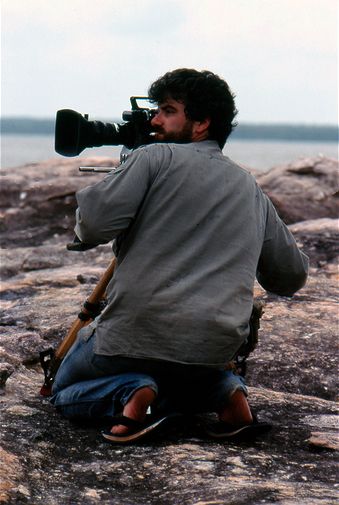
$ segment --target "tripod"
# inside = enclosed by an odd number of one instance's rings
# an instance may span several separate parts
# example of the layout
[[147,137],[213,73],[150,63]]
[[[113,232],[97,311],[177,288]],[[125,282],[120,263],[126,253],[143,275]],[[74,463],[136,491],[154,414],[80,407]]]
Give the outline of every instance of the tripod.
[[67,334],[55,351],[51,348],[40,353],[40,361],[45,377],[43,386],[41,387],[40,394],[43,396],[50,396],[53,383],[58,370],[64,357],[75,341],[79,330],[88,324],[99,315],[103,307],[103,300],[106,290],[108,284],[112,278],[116,265],[116,258],[113,259],[88,298],[84,303],[81,311],[72,325]]

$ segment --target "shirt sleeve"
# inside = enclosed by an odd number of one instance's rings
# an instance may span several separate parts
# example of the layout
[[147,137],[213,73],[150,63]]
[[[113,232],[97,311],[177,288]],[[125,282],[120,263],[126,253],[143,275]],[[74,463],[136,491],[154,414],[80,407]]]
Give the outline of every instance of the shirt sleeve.
[[304,253],[300,251],[293,236],[287,227],[279,217],[271,201],[265,196],[267,207],[267,217],[266,222],[265,237],[258,264],[257,273],[257,277],[258,281],[265,290],[272,292],[281,296],[291,296],[305,285],[308,271],[308,258]]
[[122,166],[113,171],[100,182],[77,192],[76,197],[78,205],[76,213],[76,219],[75,234],[84,242],[90,244],[100,244],[109,242],[118,236],[120,232],[128,228],[135,217],[144,199],[150,184],[150,168],[148,153],[141,149],[134,152]]

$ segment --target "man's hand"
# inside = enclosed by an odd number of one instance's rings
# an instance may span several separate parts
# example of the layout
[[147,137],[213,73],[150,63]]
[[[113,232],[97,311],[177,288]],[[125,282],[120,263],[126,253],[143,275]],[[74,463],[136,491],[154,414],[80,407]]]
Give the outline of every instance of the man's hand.
[[80,252],[84,251],[97,247],[98,244],[87,244],[81,241],[77,235],[75,235],[73,242],[67,244],[66,246],[67,250]]

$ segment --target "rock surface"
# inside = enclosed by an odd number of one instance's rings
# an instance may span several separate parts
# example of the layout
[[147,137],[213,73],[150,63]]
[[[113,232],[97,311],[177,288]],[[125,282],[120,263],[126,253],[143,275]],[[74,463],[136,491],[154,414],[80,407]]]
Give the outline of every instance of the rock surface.
[[279,210],[280,215],[287,224],[302,221],[326,217],[337,218],[339,214],[338,181],[338,161],[320,156],[312,159],[301,159],[286,166],[279,166],[262,175],[257,178],[259,183],[262,188],[268,195],[272,201]]
[[[79,160],[56,160],[2,171],[1,196],[1,275],[2,331],[0,339],[1,434],[0,503],[63,504],[162,505],[234,505],[267,503],[325,505],[338,503],[336,453],[338,447],[336,406],[337,368],[336,357],[338,312],[336,296],[338,281],[336,244],[338,233],[335,171],[339,167],[334,160],[316,158],[300,161],[257,176],[258,182],[271,197],[311,261],[310,276],[307,285],[292,299],[271,295],[256,286],[256,296],[266,302],[258,347],[249,360],[247,377],[252,405],[260,417],[273,423],[273,431],[263,438],[247,443],[216,443],[204,438],[197,423],[185,422],[168,430],[163,436],[136,446],[109,447],[101,438],[99,428],[73,425],[60,417],[39,393],[43,380],[39,364],[39,351],[58,344],[75,318],[82,303],[91,291],[112,257],[108,244],[83,253],[65,251],[65,244],[72,239],[76,190],[102,178],[103,174],[85,175],[78,173]],[[113,165],[110,159],[85,159],[83,165]]]

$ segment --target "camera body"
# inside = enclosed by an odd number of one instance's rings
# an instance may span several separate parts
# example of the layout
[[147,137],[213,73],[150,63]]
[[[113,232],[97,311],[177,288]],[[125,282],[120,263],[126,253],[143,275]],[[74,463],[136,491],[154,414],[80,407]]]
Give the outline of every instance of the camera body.
[[151,121],[156,112],[156,109],[145,107],[139,107],[138,100],[149,100],[148,97],[138,96],[130,96],[131,107],[131,111],[124,111],[122,115],[123,123],[106,123],[98,121],[88,121],[88,115],[83,115],[71,109],[64,109],[57,111],[55,127],[55,151],[64,156],[78,156],[85,148],[92,147],[99,147],[105,145],[122,145],[129,149],[134,149],[142,145],[148,144],[152,142],[152,138]]

